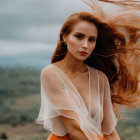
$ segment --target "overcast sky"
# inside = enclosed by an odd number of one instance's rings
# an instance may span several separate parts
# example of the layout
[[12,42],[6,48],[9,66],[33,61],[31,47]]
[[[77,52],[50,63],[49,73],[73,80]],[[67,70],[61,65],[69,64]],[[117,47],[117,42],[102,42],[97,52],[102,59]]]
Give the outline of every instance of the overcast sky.
[[[26,44],[26,47],[30,48],[31,43],[37,45],[34,49],[38,49],[37,46],[41,47],[39,48],[44,50],[45,43],[48,47],[50,46],[46,44],[55,44],[57,40],[60,28],[62,25],[67,16],[76,11],[86,10],[88,7],[81,1],[83,0],[1,0],[0,3],[0,55],[6,55],[14,53],[18,53],[18,49],[20,53],[21,51],[20,46],[21,47]],[[27,42],[29,43],[24,43]],[[12,51],[11,53],[9,52]]]
[[[33,51],[38,51],[39,49],[44,51],[44,49],[48,50],[48,49],[56,47],[56,44],[61,26],[68,16],[73,13],[79,11],[90,10],[90,9],[86,4],[81,1],[83,0],[0,0],[0,56],[5,55],[12,55],[25,52],[31,53]],[[111,7],[106,8],[111,11]],[[27,50],[29,49],[30,51]]]
[[[63,22],[68,15],[76,11],[78,11],[82,10],[86,8],[86,5],[81,1],[83,0],[1,0],[0,3],[0,31],[0,39],[8,40],[6,39],[12,40],[33,41],[45,41],[45,42],[49,41],[53,41],[52,36]],[[56,39],[56,35],[55,33],[55,37]]]

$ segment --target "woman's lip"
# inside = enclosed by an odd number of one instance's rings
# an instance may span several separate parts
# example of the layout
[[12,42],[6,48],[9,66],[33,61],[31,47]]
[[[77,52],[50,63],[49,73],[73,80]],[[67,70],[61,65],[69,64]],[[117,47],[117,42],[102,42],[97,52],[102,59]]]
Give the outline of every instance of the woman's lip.
[[82,55],[86,55],[87,53],[88,52],[80,51],[81,56]]

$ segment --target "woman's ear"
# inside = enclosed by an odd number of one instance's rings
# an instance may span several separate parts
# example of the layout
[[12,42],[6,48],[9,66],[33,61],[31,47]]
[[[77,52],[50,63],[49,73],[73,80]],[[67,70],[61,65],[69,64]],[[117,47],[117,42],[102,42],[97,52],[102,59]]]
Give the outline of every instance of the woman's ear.
[[63,35],[62,37],[65,44],[67,44],[67,36],[65,36]]

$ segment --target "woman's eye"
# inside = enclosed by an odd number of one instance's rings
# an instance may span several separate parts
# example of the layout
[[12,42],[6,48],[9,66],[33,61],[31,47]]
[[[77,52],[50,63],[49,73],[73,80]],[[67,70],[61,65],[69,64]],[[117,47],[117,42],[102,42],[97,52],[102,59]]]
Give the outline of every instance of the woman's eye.
[[82,39],[82,36],[78,35],[75,36],[79,39]]
[[95,42],[95,39],[89,39],[90,42]]

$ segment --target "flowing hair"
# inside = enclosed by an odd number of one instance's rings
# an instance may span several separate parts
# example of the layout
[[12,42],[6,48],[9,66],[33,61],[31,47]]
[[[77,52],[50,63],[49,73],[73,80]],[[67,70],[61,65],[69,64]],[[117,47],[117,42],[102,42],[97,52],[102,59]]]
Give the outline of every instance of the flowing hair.
[[[138,18],[135,17],[136,15],[132,17],[125,13],[115,16],[111,18],[107,18],[103,11],[96,5],[97,9],[95,9],[95,3],[89,3],[89,1],[84,0],[93,9],[94,6],[94,10],[91,12],[84,11],[75,13],[69,16],[63,25],[61,29],[57,46],[52,56],[51,63],[61,60],[66,56],[67,52],[67,46],[63,40],[63,36],[66,36],[70,34],[74,26],[78,23],[82,21],[86,21],[92,23],[97,27],[98,31],[98,35],[95,48],[91,54],[84,62],[84,63],[101,71],[105,73],[108,78],[110,84],[111,92],[111,97],[114,110],[118,119],[121,117],[118,110],[120,105],[123,105],[129,107],[135,107],[139,106],[140,100],[140,89],[139,85],[140,71],[140,60],[139,62],[140,54],[140,40],[139,42],[140,34],[140,22],[134,24],[134,21],[138,21]],[[121,1],[120,3],[114,3],[120,5],[125,5],[125,2]],[[114,2],[109,0],[100,0],[112,3]],[[138,9],[136,5],[133,5],[133,9]],[[128,2],[127,7],[130,11],[130,6]],[[125,20],[125,16],[130,17]],[[130,23],[133,21],[133,24]]]

